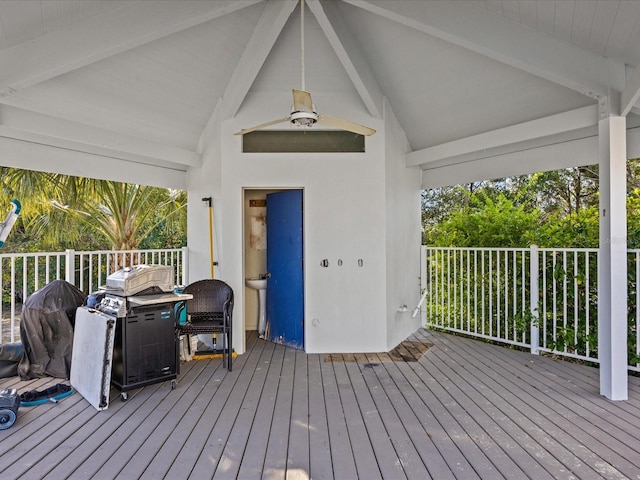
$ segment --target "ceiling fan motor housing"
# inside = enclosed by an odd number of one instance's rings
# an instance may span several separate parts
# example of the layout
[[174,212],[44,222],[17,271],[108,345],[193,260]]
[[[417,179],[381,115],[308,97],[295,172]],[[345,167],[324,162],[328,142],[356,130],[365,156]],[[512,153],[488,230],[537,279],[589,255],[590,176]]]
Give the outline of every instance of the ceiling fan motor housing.
[[318,114],[315,112],[311,112],[295,111],[291,113],[290,120],[292,124],[303,126],[311,126],[316,123],[318,119]]

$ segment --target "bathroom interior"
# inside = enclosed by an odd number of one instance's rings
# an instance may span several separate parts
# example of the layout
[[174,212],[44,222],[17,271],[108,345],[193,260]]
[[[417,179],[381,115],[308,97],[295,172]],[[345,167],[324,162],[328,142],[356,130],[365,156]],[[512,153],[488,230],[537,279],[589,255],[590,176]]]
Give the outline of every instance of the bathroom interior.
[[268,194],[280,191],[280,189],[244,189],[244,196],[244,276],[245,280],[244,291],[244,330],[249,331],[256,331],[260,334],[264,333],[264,322],[266,306],[266,292],[264,288],[267,281],[259,282],[267,272],[267,213],[266,200]]

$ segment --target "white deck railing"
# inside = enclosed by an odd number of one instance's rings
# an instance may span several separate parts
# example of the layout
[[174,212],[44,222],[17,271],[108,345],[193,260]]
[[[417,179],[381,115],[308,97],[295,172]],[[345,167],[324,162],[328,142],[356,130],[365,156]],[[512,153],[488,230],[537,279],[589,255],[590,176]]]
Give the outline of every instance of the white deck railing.
[[[597,363],[597,299],[598,249],[550,249],[533,246],[529,248],[447,248],[423,247],[424,255],[422,282],[427,294],[423,309],[426,326],[528,348],[534,353],[541,351]],[[629,339],[629,370],[640,371],[639,351],[640,288],[636,280],[640,277],[640,250],[629,250]]]
[[107,276],[116,271],[128,266],[139,264],[158,264],[174,266],[175,285],[183,285],[188,277],[187,247],[179,249],[168,249],[113,251],[80,251],[68,250],[64,252],[42,253],[0,254],[0,290],[2,298],[0,305],[0,339],[2,343],[19,341],[18,325],[23,300],[40,288],[52,281],[61,279],[73,284],[86,294],[97,291],[99,287],[105,285]]

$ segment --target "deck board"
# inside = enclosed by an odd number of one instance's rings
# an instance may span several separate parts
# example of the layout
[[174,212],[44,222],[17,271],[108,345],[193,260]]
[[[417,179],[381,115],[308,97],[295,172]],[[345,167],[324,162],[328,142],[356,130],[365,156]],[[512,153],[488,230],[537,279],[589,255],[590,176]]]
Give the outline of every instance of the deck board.
[[[457,357],[459,370],[461,367],[460,362],[472,371],[469,385],[479,382],[490,389],[502,393],[502,397],[493,399],[490,405],[497,408],[514,407],[523,409],[515,418],[520,425],[528,419],[536,423],[529,425],[528,432],[536,432],[536,427],[542,427],[540,442],[547,443],[550,439],[557,440],[558,444],[548,450],[550,454],[560,456],[563,450],[563,445],[576,445],[564,454],[565,468],[576,473],[579,478],[601,478],[600,466],[608,463],[599,456],[606,450],[611,450],[597,438],[590,437],[577,425],[589,425],[580,416],[584,413],[575,402],[571,409],[564,406],[562,397],[557,397],[552,401],[545,397],[534,395],[538,388],[545,389],[544,383],[532,378],[530,382],[521,382],[521,375],[527,375],[526,371],[520,371],[516,374],[506,375],[513,367],[508,361],[489,364],[480,355],[474,356],[471,351],[459,347],[466,345],[473,348],[469,340],[456,343],[456,352],[450,349],[446,365],[452,369]],[[520,398],[506,398],[506,393],[515,385],[520,393]],[[563,390],[559,383],[555,383],[557,390]],[[495,386],[488,377],[493,377],[496,381]],[[605,431],[601,435],[607,435]],[[527,391],[532,392],[530,396]],[[615,478],[625,478],[620,476]]]
[[331,361],[318,358],[322,377],[322,387],[327,415],[327,424],[329,439],[329,446],[331,453],[331,466],[336,474],[335,477],[338,478],[338,473],[341,478],[358,478],[356,464],[344,409],[341,400],[333,364]]
[[311,478],[318,479],[331,479],[333,476],[333,472],[326,405],[324,394],[324,387],[321,366],[322,358],[318,355],[310,355],[307,362],[309,387],[309,441],[310,463],[309,474]]
[[259,404],[248,437],[241,463],[238,467],[238,477],[249,480],[260,479],[262,474],[271,425],[274,412],[285,350],[282,346],[276,345],[269,363],[267,375]]
[[417,447],[412,440],[407,427],[401,420],[401,405],[396,405],[392,403],[382,384],[389,376],[377,355],[367,355],[363,358],[357,356],[360,369],[375,406],[379,413],[381,420],[385,426],[397,457],[396,461],[408,478],[430,478],[425,461],[417,450],[422,448],[421,444]]
[[377,479],[382,478],[377,459],[375,455],[372,443],[369,438],[362,413],[358,404],[356,387],[351,383],[343,357],[343,355],[331,356],[337,359],[332,362],[334,370],[340,401],[344,414],[352,452],[356,466],[356,471],[359,478]]
[[275,407],[273,413],[265,455],[265,460],[263,471],[267,475],[277,478],[277,472],[287,472],[287,464],[289,441],[289,425],[291,417],[293,386],[293,374],[295,370],[296,351],[287,348],[282,361],[282,369],[276,397]]
[[[262,393],[265,387],[268,371],[268,366],[273,358],[274,344],[266,344],[261,354],[245,395],[235,418],[228,438],[224,446],[216,471],[219,478],[226,478],[233,479],[237,477],[242,458],[245,454],[245,449],[258,409]],[[246,455],[252,455],[248,451]]]
[[[630,476],[637,472],[637,443],[640,439],[636,430],[634,435],[625,430],[631,417],[627,416],[627,423],[597,404],[606,405],[612,403],[600,397],[588,399],[586,391],[575,387],[569,376],[562,383],[554,382],[548,387],[537,379],[529,376],[526,383],[521,381],[522,375],[530,373],[525,371],[505,378],[511,378],[521,392],[528,387],[535,389],[540,388],[552,388],[564,395],[565,401],[572,401],[570,409],[561,402],[557,405],[550,405],[545,398],[535,397],[528,402],[528,407],[520,418],[521,422],[526,420],[541,404],[549,407],[538,420],[545,428],[546,433],[561,438],[570,438],[580,441],[582,446],[570,453],[581,463],[574,464],[572,468],[581,470],[581,478],[600,478],[602,471],[597,468],[591,472],[584,471],[589,466],[612,465],[625,475]],[[602,422],[604,416],[612,426],[617,426],[615,434],[602,430],[597,424]],[[495,405],[518,405],[522,399],[506,399],[503,403],[496,399],[491,402]],[[496,391],[509,391],[505,382],[496,386]],[[505,362],[503,368],[512,369],[515,364]],[[559,449],[553,449],[553,453],[557,454]],[[468,362],[469,358],[465,355],[464,359]],[[548,363],[549,359],[540,359]],[[567,362],[555,361],[562,364]],[[553,420],[548,423],[547,418]],[[480,362],[480,358],[474,357]],[[471,369],[477,368],[471,365]]]
[[309,388],[307,362],[307,355],[301,351],[296,351],[293,386],[293,394],[291,400],[291,413],[289,425],[289,438],[288,455],[292,459],[288,463],[287,470],[292,472],[292,476],[296,476],[298,472],[310,472],[310,465],[309,406]]
[[[109,408],[99,413],[77,393],[57,403],[20,408],[16,425],[0,433],[0,479],[150,479],[286,479],[455,479],[502,478],[609,479],[640,478],[640,378],[629,376],[629,401],[615,403],[599,395],[598,369],[433,331],[420,330],[391,353],[310,355],[262,340],[254,333],[247,334],[247,352],[235,359],[232,373],[222,368],[219,358],[183,363],[175,391],[168,381],[131,391],[126,403],[119,400],[119,391],[112,389]],[[48,378],[26,381],[13,377],[0,380],[0,388],[41,389],[61,381]]]
[[211,420],[215,417],[205,416],[198,426],[202,426],[208,435],[203,446],[202,453],[198,458],[190,474],[194,478],[208,478],[213,471],[221,478],[225,478],[223,469],[218,468],[224,449],[232,433],[234,424],[243,404],[259,362],[265,348],[270,348],[266,342],[261,342],[248,353],[247,360],[241,369],[247,374],[238,376],[230,375],[225,376],[222,384],[228,383],[235,377],[237,378],[227,399],[224,403],[218,406],[215,422]]

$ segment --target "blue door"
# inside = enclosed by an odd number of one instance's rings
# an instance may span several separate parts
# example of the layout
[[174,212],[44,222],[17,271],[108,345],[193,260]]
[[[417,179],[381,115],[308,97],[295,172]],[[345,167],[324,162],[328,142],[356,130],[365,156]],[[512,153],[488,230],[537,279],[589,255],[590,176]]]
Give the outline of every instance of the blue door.
[[304,349],[304,328],[303,249],[303,201],[302,190],[286,190],[267,195],[267,270],[270,275],[267,282],[266,321],[265,336],[268,340],[298,349]]

